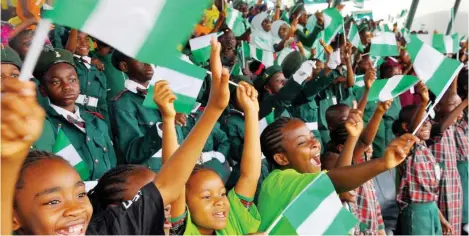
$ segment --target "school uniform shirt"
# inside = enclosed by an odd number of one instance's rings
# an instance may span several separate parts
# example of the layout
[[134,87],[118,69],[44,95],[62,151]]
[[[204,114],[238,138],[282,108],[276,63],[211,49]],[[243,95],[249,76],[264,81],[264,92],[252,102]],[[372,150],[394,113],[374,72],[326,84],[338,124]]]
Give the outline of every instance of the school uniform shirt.
[[104,73],[100,71],[93,65],[91,65],[91,58],[87,56],[79,56],[74,53],[74,60],[80,84],[80,95],[75,102],[78,106],[84,110],[101,114],[106,123],[110,124],[109,119],[107,100],[107,79]]
[[310,48],[312,47],[318,35],[324,28],[321,26],[316,24],[312,32],[308,33],[305,28],[299,25],[297,26],[297,30],[295,31],[295,35],[296,37],[305,47]]
[[463,200],[460,177],[457,167],[457,149],[455,141],[455,128],[453,124],[449,128],[442,132],[439,124],[432,120],[433,125],[432,126],[431,136],[436,137],[427,143],[441,169],[441,178],[439,184],[440,192],[438,202],[438,207],[453,228],[453,234],[459,235],[461,227]]
[[106,77],[107,91],[107,99],[108,101],[112,101],[119,93],[125,89],[125,82],[128,78],[126,74],[119,70],[115,68],[113,64],[112,63],[112,57],[113,53],[109,53],[108,55],[103,56],[99,55],[96,53],[94,53],[93,58],[97,58],[98,59],[103,63],[104,67],[104,68],[103,72]]
[[[49,137],[51,139],[55,142],[59,128],[63,131],[85,165],[87,170],[80,172],[80,175],[84,181],[99,179],[104,173],[116,166],[116,161],[117,161],[114,149],[111,139],[108,133],[108,128],[105,122],[93,115],[87,112],[81,112],[77,106],[73,113],[51,104],[46,110],[47,118],[52,126],[53,136]],[[67,160],[68,156],[62,156]]]
[[397,196],[397,201],[401,210],[403,209],[412,203],[420,203],[437,202],[439,191],[438,187],[441,174],[439,166],[431,152],[424,144],[416,144],[412,153],[399,167],[401,173]]
[[462,224],[469,222],[468,212],[469,198],[469,193],[468,180],[469,176],[468,165],[469,145],[468,134],[468,124],[465,118],[458,120],[455,124],[455,134],[457,153],[457,165],[458,171],[460,175],[463,194],[463,213],[462,218],[463,216]]
[[55,140],[50,137],[54,137],[54,133],[56,132],[53,127],[51,123],[48,119],[47,116],[44,122],[43,129],[40,137],[35,142],[31,147],[31,150],[37,150],[51,152],[53,151],[53,147],[55,144]]
[[[111,104],[112,124],[112,132],[114,136],[116,144],[119,164],[137,164],[144,165],[156,172],[161,168],[162,142],[162,131],[158,126],[162,121],[159,111],[155,109],[147,108],[142,105],[148,89],[129,79],[125,83],[125,90],[115,97]],[[176,125],[176,130],[178,137],[178,141],[182,141],[182,137],[180,127]]]
[[303,189],[322,173],[321,172],[315,173],[310,173],[302,174],[292,169],[284,170],[280,170],[276,169],[270,173],[268,177],[263,182],[259,196],[258,210],[262,220],[258,232],[265,232],[281,213],[297,195],[301,193]]
[[92,218],[86,232],[87,235],[164,235],[164,222],[165,218],[163,200],[159,191],[153,182],[151,182],[138,191],[134,198],[119,205],[110,207]]
[[[218,235],[244,235],[258,232],[258,230],[261,220],[260,216],[255,204],[253,204],[252,199],[247,198],[236,193],[234,189],[228,192],[227,197],[230,204],[230,208],[225,229],[214,231]],[[173,225],[172,229],[175,234],[192,235],[201,235],[197,227],[192,221],[189,210],[188,210],[181,216],[171,219]]]

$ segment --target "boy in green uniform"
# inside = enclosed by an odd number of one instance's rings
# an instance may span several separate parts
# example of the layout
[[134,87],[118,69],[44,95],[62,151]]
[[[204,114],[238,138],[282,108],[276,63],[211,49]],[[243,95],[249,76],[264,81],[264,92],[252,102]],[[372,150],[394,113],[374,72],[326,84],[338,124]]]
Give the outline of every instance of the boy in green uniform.
[[79,82],[72,54],[65,50],[59,49],[43,51],[39,58],[33,75],[40,80],[40,85],[39,89],[42,94],[48,97],[50,101],[50,105],[45,108],[47,115],[47,119],[50,123],[54,132],[47,138],[56,142],[59,130],[64,132],[70,143],[78,156],[69,155],[63,157],[74,165],[83,161],[85,171],[80,172],[83,180],[95,180],[99,178],[108,170],[112,168],[116,165],[116,157],[111,139],[108,133],[108,126],[104,121],[87,112],[82,111],[74,104],[79,94]]
[[[158,125],[162,122],[161,116],[158,110],[145,107],[142,105],[146,95],[148,86],[153,74],[153,69],[149,64],[143,63],[129,57],[118,51],[114,51],[113,58],[114,66],[126,74],[129,78],[125,83],[125,90],[116,96],[110,104],[112,117],[111,121],[112,125],[112,132],[117,145],[118,161],[119,164],[141,164],[146,166],[156,172],[160,170],[161,164],[162,132]],[[182,132],[179,126],[176,126],[179,141],[182,141]]]
[[76,102],[83,109],[94,113],[109,124],[109,118],[107,100],[107,80],[105,74],[96,67],[92,62],[90,57],[88,56],[90,49],[89,37],[86,33],[82,32],[75,33],[71,31],[69,41],[77,42],[73,52],[73,58],[76,65],[77,71],[80,81],[80,94]]
[[308,18],[305,8],[303,3],[298,3],[291,9],[290,22],[291,26],[296,28],[295,35],[300,42],[306,47],[310,48],[313,44],[316,39],[317,35],[323,30],[324,24],[324,18],[321,12],[316,13],[317,22],[312,32],[307,32],[306,25]]

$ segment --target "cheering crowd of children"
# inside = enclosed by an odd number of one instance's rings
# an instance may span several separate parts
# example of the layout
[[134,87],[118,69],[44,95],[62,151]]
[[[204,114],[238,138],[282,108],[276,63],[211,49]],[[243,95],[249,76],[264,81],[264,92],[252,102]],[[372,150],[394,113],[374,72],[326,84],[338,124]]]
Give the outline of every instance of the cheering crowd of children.
[[[467,41],[461,41],[458,60],[465,65],[434,109],[434,115],[428,116],[428,107],[436,98],[422,81],[392,100],[377,102],[367,100],[374,82],[406,74],[415,75],[403,35],[394,29],[400,52],[397,57],[387,57],[378,65],[369,53],[373,34],[379,23],[364,21],[358,26],[362,49],[357,48],[341,33],[337,34],[330,45],[313,43],[324,29],[325,20],[323,13],[308,14],[302,1],[281,11],[282,1],[277,0],[274,9],[268,9],[263,1],[215,0],[193,31],[192,38],[220,31],[223,36],[212,38],[210,59],[203,62],[194,62],[189,43],[181,48],[186,60],[210,71],[204,80],[193,111],[189,114],[177,113],[174,104],[177,98],[166,80],[157,81],[149,92],[155,66],[134,59],[81,31],[58,25],[53,27],[29,82],[17,80],[34,34],[35,16],[51,7],[43,1],[24,6],[24,1],[18,1],[16,24],[2,22],[1,77],[1,120],[2,234],[140,234],[241,235],[266,233],[288,205],[323,172],[328,176],[344,206],[359,220],[350,235],[381,235],[392,234],[459,235],[467,233],[467,191],[469,143],[468,136],[468,98]],[[385,219],[373,178],[393,169],[396,174],[395,185],[385,187],[396,191],[391,202],[399,208],[395,221]],[[269,66],[241,52],[243,41],[277,55],[283,62]],[[245,30],[241,33],[232,31],[226,23],[226,8],[233,8],[241,13]],[[158,110],[143,105],[147,94],[152,94]],[[306,24],[311,16],[316,23],[309,33]],[[364,86],[357,86],[354,78],[363,74]],[[326,55],[323,61],[317,53],[320,49]],[[350,22],[343,29],[349,32]],[[240,66],[240,73],[233,72]]]

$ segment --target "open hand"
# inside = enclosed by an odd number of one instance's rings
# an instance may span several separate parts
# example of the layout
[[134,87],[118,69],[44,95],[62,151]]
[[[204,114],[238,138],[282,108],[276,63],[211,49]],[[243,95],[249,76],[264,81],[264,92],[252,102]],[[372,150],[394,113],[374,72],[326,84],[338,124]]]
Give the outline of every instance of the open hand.
[[322,12],[317,11],[315,14],[317,20],[317,24],[321,26],[324,26],[324,17]]
[[386,169],[390,169],[395,167],[404,161],[404,160],[407,156],[411,148],[413,147],[414,143],[418,141],[417,137],[413,135],[408,133],[401,136],[391,141],[391,142],[387,147],[384,154],[384,159]]
[[422,81],[419,81],[417,84],[417,90],[423,102],[427,104],[429,101],[430,100],[428,88]]
[[25,82],[12,78],[1,80],[1,110],[2,114],[1,119],[1,145],[0,149],[2,161],[12,161],[22,163],[31,146],[41,135],[43,128],[45,116],[45,112],[36,100],[36,85],[32,82]]
[[391,107],[393,100],[394,99],[391,99],[383,102],[379,102],[377,109],[379,111],[383,113],[384,113]]
[[257,113],[259,110],[259,106],[257,96],[258,98],[258,93],[256,89],[247,83],[243,81],[239,83],[238,84],[238,85],[236,93],[237,102],[246,114],[248,112],[253,112]]
[[91,64],[96,66],[99,71],[103,71],[105,68],[104,69],[104,64],[97,58],[92,58],[91,60]]
[[188,118],[187,114],[180,113],[176,113],[175,118],[175,124],[181,126],[186,126],[187,120],[187,116]]
[[220,56],[221,45],[216,38],[211,38],[211,48],[210,65],[212,76],[211,83],[211,87],[209,99],[207,106],[207,109],[214,109],[221,112],[225,109],[229,102],[230,94],[228,84],[229,79],[230,75],[228,70],[222,67]]
[[450,223],[444,218],[440,218],[441,225],[442,227],[442,231],[443,235],[452,235],[452,234],[454,231]]
[[363,128],[362,112],[360,110],[352,109],[350,112],[348,117],[345,123],[345,127],[349,135],[349,136],[356,137],[360,136],[361,132],[362,132]]
[[153,97],[154,101],[157,105],[161,113],[162,113],[163,119],[168,118],[173,118],[176,116],[176,112],[174,106],[174,102],[176,99],[176,97],[171,90],[167,81],[162,80],[157,82],[156,82],[154,86],[154,95]]

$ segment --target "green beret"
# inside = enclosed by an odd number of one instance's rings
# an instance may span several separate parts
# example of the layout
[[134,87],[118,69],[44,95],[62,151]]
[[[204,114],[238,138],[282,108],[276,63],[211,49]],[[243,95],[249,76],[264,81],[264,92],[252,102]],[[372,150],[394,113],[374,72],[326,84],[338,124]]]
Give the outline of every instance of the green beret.
[[35,68],[33,74],[36,78],[40,79],[49,68],[56,64],[61,63],[65,63],[69,64],[75,68],[76,68],[73,57],[72,53],[67,50],[63,49],[55,48],[57,49],[49,50],[44,50],[39,57]]
[[281,67],[277,65],[272,65],[274,66],[269,67],[264,70],[264,73],[257,77],[254,81],[254,86],[259,92],[262,91],[263,88],[266,83],[268,83],[268,82],[273,75],[279,72],[282,72],[282,68]]
[[11,64],[15,66],[19,69],[21,68],[22,64],[22,62],[18,54],[11,48],[7,46],[2,46],[1,51],[1,63],[4,64]]
[[289,78],[300,68],[302,64],[307,59],[298,51],[293,51],[286,56],[281,65],[285,78]]

